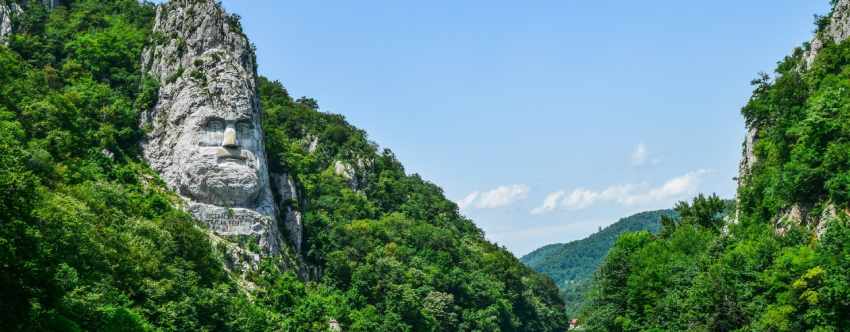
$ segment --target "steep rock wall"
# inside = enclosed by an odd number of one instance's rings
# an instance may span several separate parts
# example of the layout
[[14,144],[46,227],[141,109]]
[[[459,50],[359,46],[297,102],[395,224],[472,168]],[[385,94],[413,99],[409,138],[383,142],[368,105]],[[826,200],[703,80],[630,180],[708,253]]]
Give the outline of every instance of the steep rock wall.
[[2,0],[0,0],[0,45],[6,45],[8,42],[8,38],[12,31],[12,18],[15,14],[20,12],[21,8],[17,4],[9,2]]
[[[827,42],[840,43],[850,38],[850,0],[837,0],[828,18],[828,24],[817,32],[810,43],[809,48],[803,55],[803,63],[797,70],[805,71],[809,69]],[[790,224],[805,225],[810,226],[817,236],[821,236],[825,231],[830,220],[838,216],[837,208],[832,204],[826,204],[820,214],[813,213],[813,207],[794,204],[779,212],[777,216],[773,222],[777,233],[784,234]],[[738,187],[745,185],[757,160],[755,153],[755,146],[758,142],[760,127],[748,126],[743,146],[742,159],[739,165]]]
[[[266,158],[260,119],[262,115],[257,94],[257,77],[254,50],[242,30],[237,17],[227,14],[216,1],[209,0],[175,0],[158,7],[153,32],[153,44],[142,53],[143,72],[160,82],[158,101],[152,110],[143,115],[142,124],[148,134],[142,145],[145,158],[169,186],[184,198],[188,210],[217,234],[255,241],[261,249],[261,254],[275,255],[280,251],[283,240],[278,225],[279,218]],[[300,241],[300,227],[291,227],[289,237]]]
[[836,43],[842,42],[850,37],[850,0],[839,0],[835,5],[833,10],[829,18],[829,24],[813,38],[810,44],[810,48],[805,55],[805,62],[807,67],[811,66],[826,41],[830,41]]

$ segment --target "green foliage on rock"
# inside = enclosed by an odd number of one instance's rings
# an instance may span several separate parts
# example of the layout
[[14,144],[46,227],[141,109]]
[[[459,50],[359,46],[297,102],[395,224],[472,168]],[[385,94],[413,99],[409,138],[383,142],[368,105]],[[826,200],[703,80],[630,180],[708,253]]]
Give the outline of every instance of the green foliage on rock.
[[315,100],[307,98],[292,99],[280,83],[260,79],[260,94],[266,115],[263,123],[272,171],[287,172],[300,184],[305,201],[291,203],[304,208],[305,245],[303,249],[308,263],[321,271],[316,287],[336,305],[315,310],[303,310],[305,318],[312,314],[318,324],[332,318],[354,331],[556,331],[565,329],[566,317],[555,287],[550,280],[531,271],[504,249],[486,241],[481,231],[469,220],[460,215],[456,204],[445,198],[441,189],[416,175],[408,175],[390,150],[379,151],[375,144],[368,141],[365,132],[351,126],[339,115],[321,113]]
[[35,3],[25,8],[23,15],[15,17],[15,30],[8,47],[0,46],[0,198],[0,323],[4,330],[63,330],[220,330],[235,327],[240,319],[251,316],[252,304],[227,275],[210,244],[207,234],[194,225],[189,216],[173,207],[177,201],[138,157],[138,142],[142,134],[137,122],[139,109],[152,104],[150,89],[140,89],[139,56],[150,27],[154,6],[131,1],[75,1],[49,12]]

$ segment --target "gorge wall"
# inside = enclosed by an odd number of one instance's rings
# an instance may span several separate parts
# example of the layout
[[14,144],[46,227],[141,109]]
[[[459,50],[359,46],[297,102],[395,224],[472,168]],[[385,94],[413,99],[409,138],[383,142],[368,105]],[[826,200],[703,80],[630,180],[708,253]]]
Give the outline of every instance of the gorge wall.
[[[803,49],[801,66],[796,67],[796,71],[803,74],[811,69],[816,59],[827,43],[838,44],[850,38],[850,0],[838,0],[834,5],[832,12],[826,17],[821,18],[821,25],[813,38]],[[805,225],[814,231],[818,237],[823,235],[830,220],[838,216],[838,212],[834,204],[827,202],[823,207],[817,208],[811,203],[796,202],[778,212],[774,223],[777,233],[783,234],[790,224]],[[758,161],[756,154],[756,146],[764,128],[760,128],[759,124],[747,123],[747,132],[743,144],[742,158],[739,167],[739,174],[737,178],[739,188],[747,184],[748,178],[752,175],[753,169]]]
[[238,18],[228,14],[214,1],[176,0],[158,7],[154,24],[152,45],[144,50],[142,58],[143,71],[159,82],[159,99],[153,109],[142,116],[142,125],[148,133],[143,148],[145,158],[171,188],[184,198],[187,210],[221,236],[247,237],[261,248],[261,255],[275,255],[280,251],[284,238],[279,228],[280,223],[287,228],[290,240],[297,249],[301,243],[300,214],[290,209],[279,211],[273,188],[278,190],[278,200],[294,199],[297,186],[284,174],[270,175],[261,126],[262,113],[257,94],[256,60],[252,46],[242,31]]

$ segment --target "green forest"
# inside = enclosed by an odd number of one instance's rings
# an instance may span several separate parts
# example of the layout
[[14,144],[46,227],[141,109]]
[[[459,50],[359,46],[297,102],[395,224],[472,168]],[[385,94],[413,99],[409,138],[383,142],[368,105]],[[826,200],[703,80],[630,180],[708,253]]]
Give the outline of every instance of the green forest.
[[[658,236],[647,232],[628,233],[618,240],[595,275],[588,302],[582,309],[583,326],[590,331],[840,331],[850,329],[850,228],[847,211],[850,206],[850,86],[850,42],[835,43],[829,38],[820,38],[825,41],[813,63],[806,64],[806,53],[813,47],[807,43],[779,62],[774,75],[763,74],[753,81],[753,95],[742,111],[749,127],[757,130],[755,149],[756,162],[738,190],[738,206],[730,207],[714,196],[700,196],[690,203],[676,205],[679,219],[665,218]],[[818,34],[822,37],[832,20],[832,15],[817,18]],[[806,211],[802,218],[787,211]]]
[[639,213],[619,220],[584,239],[562,244],[553,244],[542,247],[524,256],[520,260],[533,269],[550,277],[559,288],[566,304],[567,312],[570,317],[576,317],[588,291],[594,272],[598,269],[609,250],[622,233],[630,232],[647,231],[654,234],[660,230],[662,216],[674,217],[675,213],[671,210],[659,210]]
[[[734,202],[703,194],[670,210],[650,212],[624,219],[585,240],[543,247],[520,261],[504,248],[486,240],[483,233],[436,185],[407,172],[390,149],[383,149],[339,115],[322,112],[316,99],[291,96],[281,82],[259,77],[259,91],[265,147],[270,170],[292,176],[302,199],[287,202],[303,213],[304,241],[297,263],[307,274],[274,257],[263,258],[257,269],[241,275],[225,269],[226,252],[202,223],[180,208],[181,200],[144,161],[140,145],[146,134],[139,117],[157,103],[160,82],[142,75],[140,59],[143,49],[151,44],[156,4],[134,0],[71,0],[49,10],[37,1],[0,0],[0,5],[19,4],[24,10],[13,15],[8,44],[0,47],[0,331],[327,331],[334,320],[346,331],[565,331],[574,316],[586,331],[845,331],[850,327],[850,43],[824,38],[812,63],[806,56],[815,47],[806,43],[780,62],[772,75],[761,74],[753,82],[753,94],[742,111],[748,127],[757,131],[754,152],[757,161],[742,179]],[[832,15],[816,18],[817,35],[823,36],[832,22]],[[353,168],[349,178],[336,171],[340,164]]]
[[[267,153],[272,169],[285,171],[297,180],[305,197],[304,218],[304,263],[315,269],[315,277],[303,278],[269,258],[243,280],[224,269],[222,253],[204,228],[187,213],[176,207],[179,200],[142,159],[139,144],[145,133],[139,126],[139,114],[157,103],[158,82],[141,77],[139,57],[149,40],[155,5],[134,0],[74,0],[50,10],[32,1],[14,19],[8,46],[0,46],[0,294],[0,325],[4,331],[325,331],[333,319],[347,331],[564,331],[568,325],[563,302],[550,279],[524,266],[505,249],[485,241],[483,233],[446,198],[440,188],[416,175],[408,175],[390,150],[382,150],[368,140],[366,133],[349,125],[342,116],[319,112],[317,100],[291,97],[281,83],[261,78],[260,91]],[[336,160],[361,167],[356,185],[333,172]],[[304,146],[312,137],[321,142],[314,152]]]

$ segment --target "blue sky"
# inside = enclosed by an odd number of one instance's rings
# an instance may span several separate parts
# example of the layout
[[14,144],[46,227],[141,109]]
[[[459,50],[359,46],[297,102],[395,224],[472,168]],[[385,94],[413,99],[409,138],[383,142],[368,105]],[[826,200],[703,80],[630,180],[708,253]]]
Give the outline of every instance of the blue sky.
[[760,71],[771,72],[776,62],[813,35],[813,15],[828,11],[828,0],[614,1],[610,0],[480,1],[321,1],[224,0],[225,8],[242,16],[245,31],[258,48],[259,73],[282,82],[294,96],[316,97],[323,111],[342,114],[353,124],[368,131],[370,139],[393,150],[409,171],[443,187],[448,197],[464,205],[463,211],[493,239],[519,256],[545,244],[578,240],[630,213],[669,207],[702,191],[732,198],[744,127],[739,111],[751,93],[749,82]]

